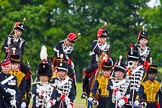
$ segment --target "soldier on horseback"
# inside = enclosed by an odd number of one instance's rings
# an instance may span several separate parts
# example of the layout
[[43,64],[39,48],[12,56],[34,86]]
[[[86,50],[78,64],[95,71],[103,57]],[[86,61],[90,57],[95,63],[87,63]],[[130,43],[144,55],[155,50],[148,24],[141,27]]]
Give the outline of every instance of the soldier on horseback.
[[107,42],[106,42],[108,34],[108,32],[106,28],[100,28],[98,31],[97,35],[98,39],[99,40],[94,40],[91,45],[91,50],[90,54],[91,58],[91,61],[88,67],[84,72],[85,75],[83,81],[83,92],[81,98],[87,98],[85,97],[89,96],[90,89],[89,86],[90,86],[89,83],[89,78],[96,73],[97,69],[99,68],[98,64],[100,55],[102,55],[104,53],[109,55],[110,51],[110,44]]
[[139,52],[140,59],[140,63],[142,64],[146,61],[150,62],[150,47],[147,46],[148,40],[148,33],[145,29],[143,26],[143,30],[138,34],[138,39],[139,43],[135,44],[135,48],[133,48]]
[[25,40],[21,37],[23,30],[24,32],[25,27],[23,23],[17,22],[16,22],[14,26],[14,30],[13,28],[14,33],[13,35],[11,34],[12,32],[9,34],[4,43],[2,46],[2,50],[6,52],[6,54],[5,58],[7,58],[12,54],[20,55],[21,60],[22,58],[22,56],[24,52],[25,42]]

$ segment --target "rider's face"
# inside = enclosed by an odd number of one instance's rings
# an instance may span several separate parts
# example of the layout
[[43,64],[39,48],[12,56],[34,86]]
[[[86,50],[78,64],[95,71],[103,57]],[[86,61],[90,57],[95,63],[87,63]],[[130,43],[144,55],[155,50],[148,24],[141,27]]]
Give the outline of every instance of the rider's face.
[[22,31],[18,30],[19,29],[14,29],[14,34],[15,32],[14,37],[16,38],[20,38],[22,34]]
[[71,46],[73,43],[68,40],[66,40],[66,46]]
[[100,43],[102,44],[106,42],[107,38],[105,37],[99,37]]
[[139,41],[141,46],[146,46],[146,45],[148,42],[149,41],[145,38],[141,38]]

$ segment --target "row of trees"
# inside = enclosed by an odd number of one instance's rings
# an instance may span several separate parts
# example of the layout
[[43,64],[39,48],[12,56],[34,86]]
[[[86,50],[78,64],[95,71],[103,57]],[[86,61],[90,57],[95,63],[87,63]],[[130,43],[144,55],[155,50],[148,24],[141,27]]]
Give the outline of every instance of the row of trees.
[[[40,49],[42,45],[46,46],[48,50],[49,59],[53,56],[53,48],[58,41],[66,38],[66,37],[69,32],[82,33],[78,40],[75,44],[75,51],[73,55],[73,60],[75,64],[77,74],[77,78],[80,82],[82,79],[82,72],[83,68],[87,67],[90,59],[89,55],[90,47],[92,40],[97,39],[96,35],[98,28],[103,27],[103,22],[108,22],[108,31],[109,38],[108,40],[110,43],[112,51],[111,52],[111,56],[117,60],[119,55],[123,55],[124,58],[130,43],[136,43],[137,37],[138,32],[142,30],[142,26],[145,25],[149,34],[149,44],[148,44],[151,48],[151,55],[153,59],[153,63],[155,63],[162,67],[162,56],[162,47],[160,47],[162,42],[162,30],[161,32],[162,25],[161,20],[162,8],[161,6],[152,8],[148,7],[146,3],[150,0],[85,0],[23,0],[19,0],[15,1],[11,0],[0,0],[1,4],[0,5],[1,10],[0,13],[0,32],[1,40],[0,38],[1,46],[5,38],[10,32],[13,28],[13,26],[16,21],[20,21],[24,18],[26,18],[25,24],[26,28],[23,33],[23,37],[26,41],[26,44],[24,56],[24,62],[29,61],[34,75],[35,75],[36,68],[40,61]],[[4,52],[0,51],[1,57],[1,61],[4,56]]]

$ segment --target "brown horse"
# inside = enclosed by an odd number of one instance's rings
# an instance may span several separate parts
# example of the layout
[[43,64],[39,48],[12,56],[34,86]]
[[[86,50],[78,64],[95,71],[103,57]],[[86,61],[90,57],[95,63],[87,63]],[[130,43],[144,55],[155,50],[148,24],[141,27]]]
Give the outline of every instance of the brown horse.
[[[100,78],[102,75],[102,61],[103,61],[106,56],[107,58],[107,54],[106,53],[102,53],[99,58],[98,64],[98,68],[99,69],[95,70],[94,75],[93,73],[89,79],[89,85],[88,83],[89,86],[86,91],[87,95],[87,97],[91,96],[90,90],[91,91],[92,90],[96,79]],[[98,93],[97,91],[94,97],[95,100],[98,100]],[[96,108],[96,106],[93,106],[93,108]],[[88,105],[88,101],[86,104]]]

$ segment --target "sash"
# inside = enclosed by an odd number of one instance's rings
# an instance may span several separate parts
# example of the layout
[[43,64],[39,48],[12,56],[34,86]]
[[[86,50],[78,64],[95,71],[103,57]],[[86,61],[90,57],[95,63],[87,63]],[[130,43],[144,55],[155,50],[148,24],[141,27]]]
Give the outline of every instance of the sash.
[[14,76],[12,75],[10,76],[6,79],[1,82],[2,86],[3,85],[9,81],[10,80],[14,78]]

